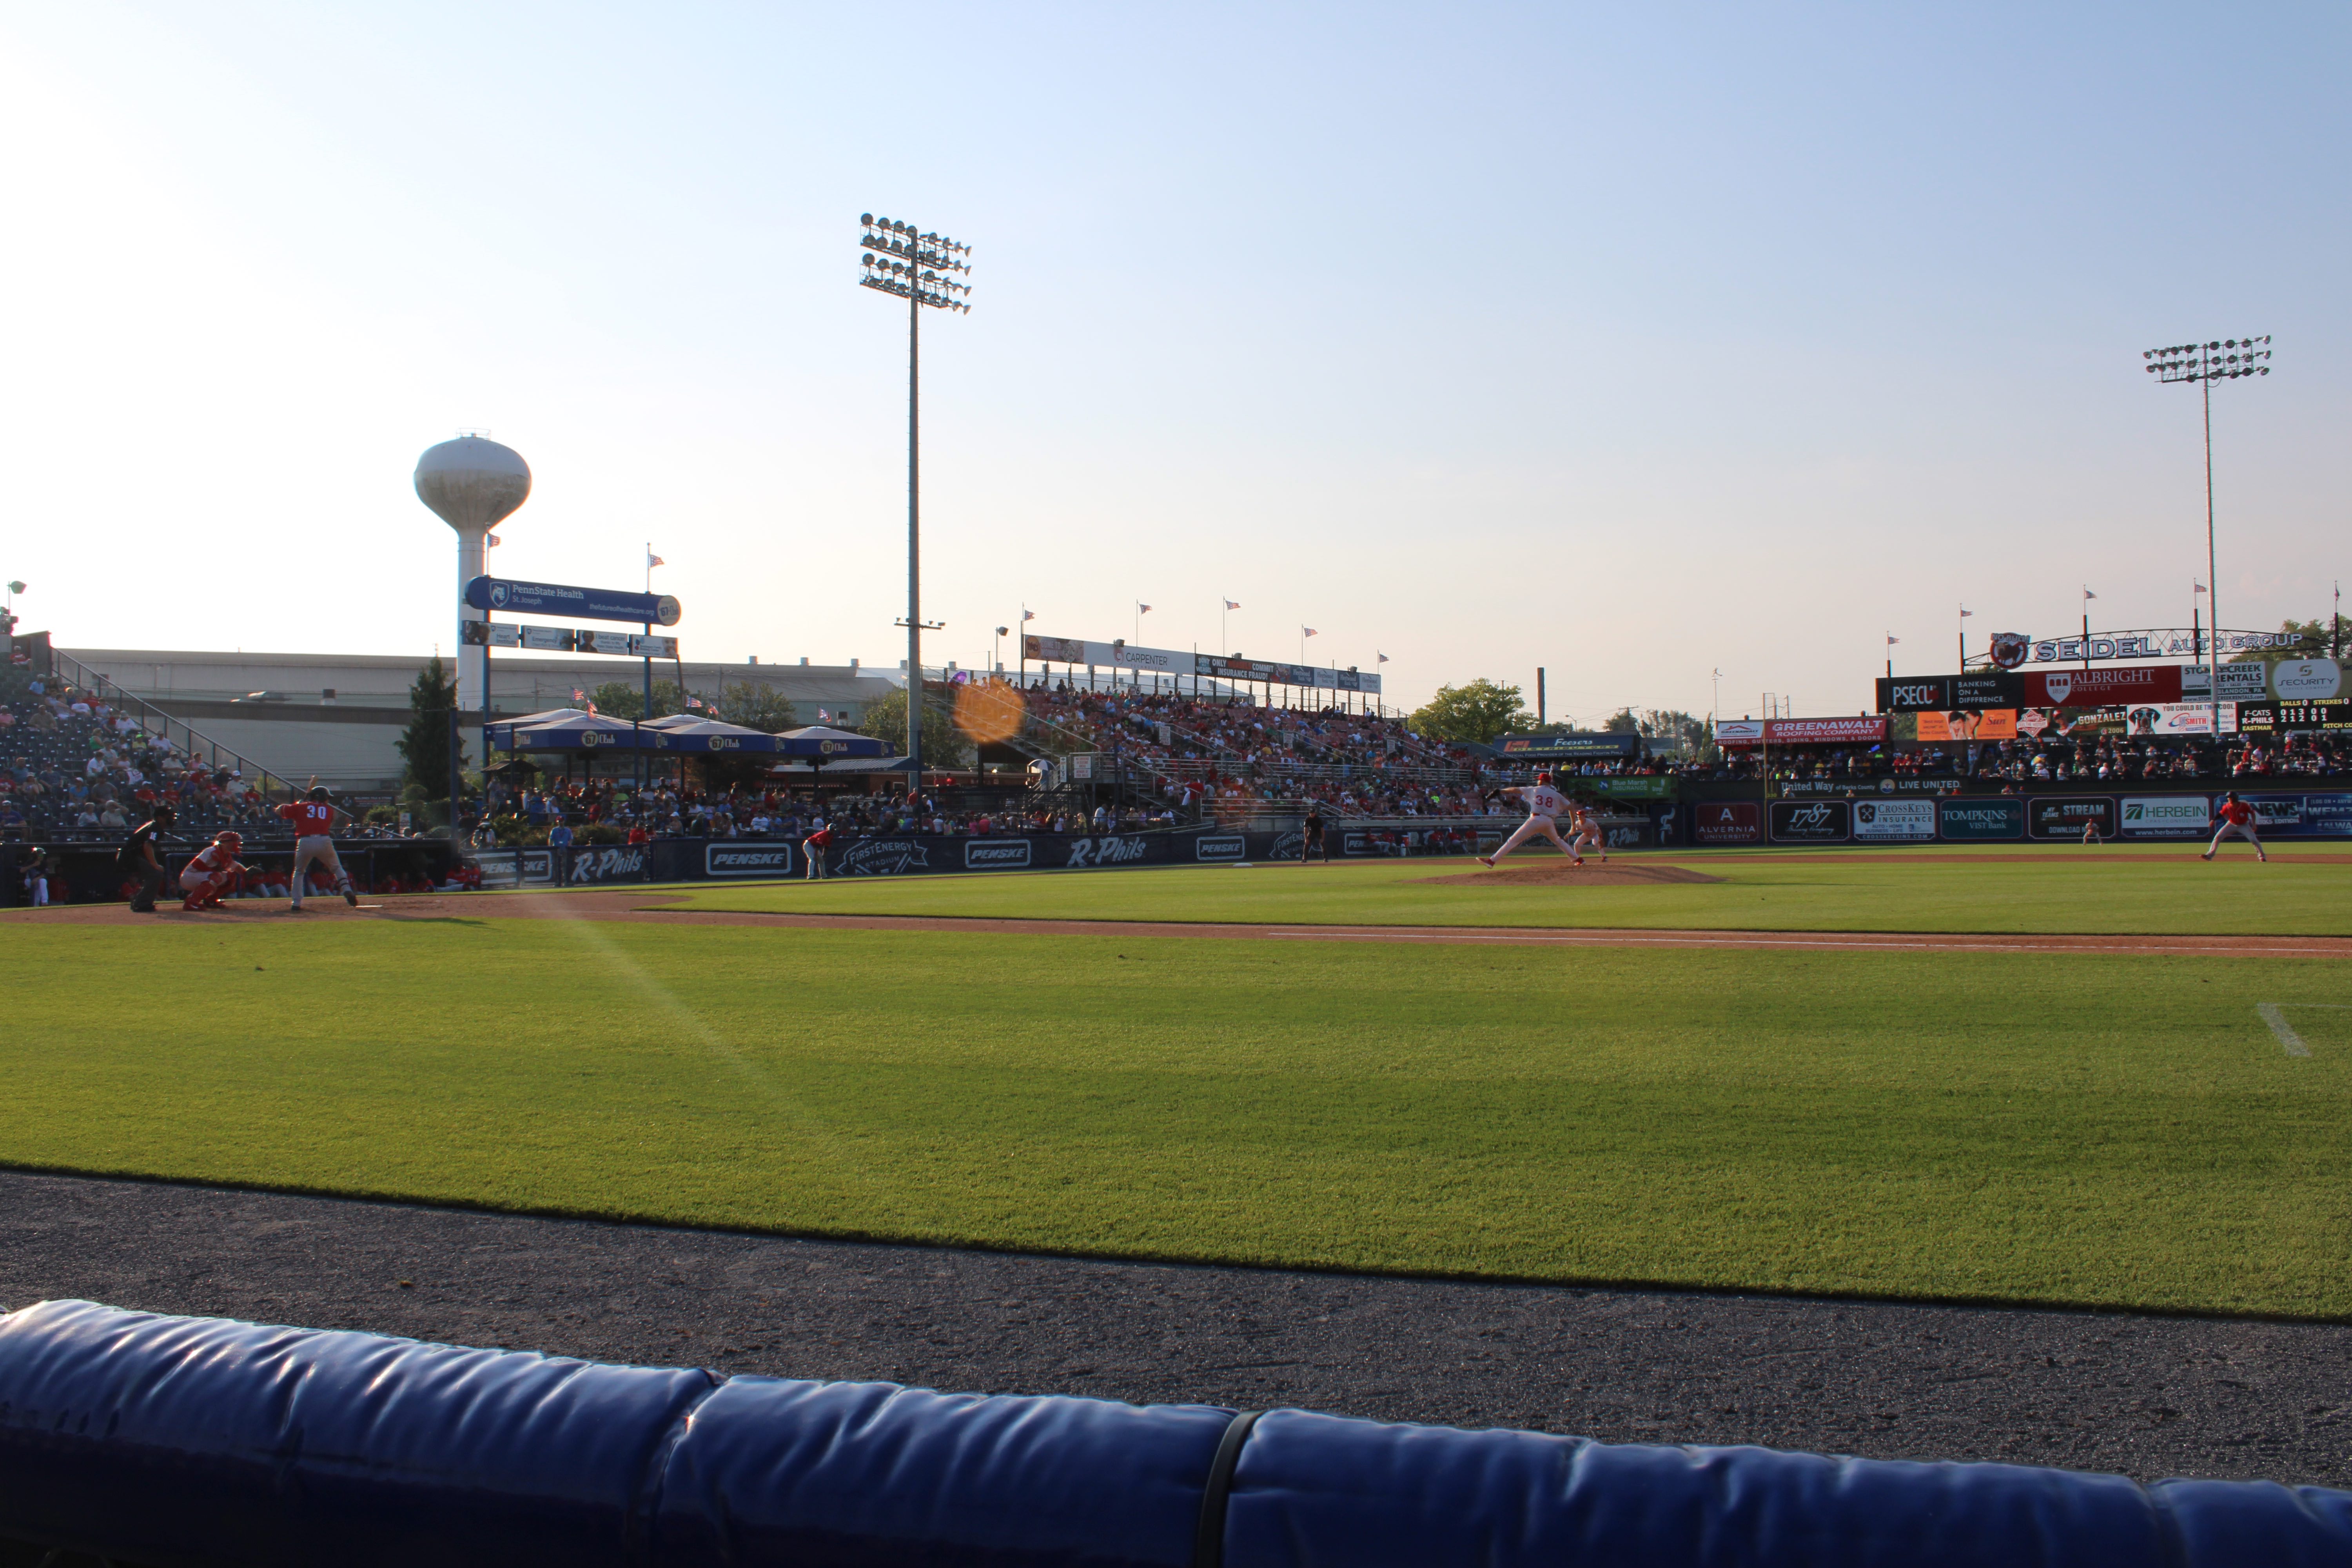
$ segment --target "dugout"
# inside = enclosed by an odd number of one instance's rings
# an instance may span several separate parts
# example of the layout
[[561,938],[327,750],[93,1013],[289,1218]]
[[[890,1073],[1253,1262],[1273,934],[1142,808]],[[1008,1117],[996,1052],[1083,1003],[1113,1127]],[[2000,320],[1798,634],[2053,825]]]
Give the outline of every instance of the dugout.
[[[334,842],[339,858],[362,890],[378,889],[395,879],[406,884],[426,879],[437,885],[447,880],[455,858],[446,837],[397,839],[338,837]],[[50,893],[52,903],[127,902],[134,886],[117,863],[118,844],[47,847],[58,868]],[[212,837],[205,837],[159,842],[158,857],[165,868],[164,893],[177,901],[179,871]],[[240,858],[266,871],[290,872],[294,847],[290,841],[276,845],[248,837]],[[18,854],[33,846],[10,844],[0,849],[0,904],[19,904],[25,896],[15,874]]]

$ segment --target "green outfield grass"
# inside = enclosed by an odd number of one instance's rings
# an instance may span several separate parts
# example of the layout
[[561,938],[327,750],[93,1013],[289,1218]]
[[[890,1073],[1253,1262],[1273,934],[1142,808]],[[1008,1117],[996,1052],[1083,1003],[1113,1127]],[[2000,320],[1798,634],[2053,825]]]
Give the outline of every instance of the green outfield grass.
[[[974,917],[1252,922],[2024,933],[2352,934],[2352,865],[2257,863],[2242,845],[2209,865],[2189,846],[2161,848],[2045,848],[2024,863],[1963,849],[1811,854],[1716,852],[1619,858],[1626,865],[1673,863],[1724,879],[1720,883],[1580,888],[1433,885],[1426,879],[1481,870],[1468,859],[1181,868],[1142,870],[859,879],[748,886],[695,885],[688,907],[714,910]],[[1507,859],[1505,868],[1560,863],[1550,855]]]
[[[0,1163],[631,1218],[1117,1255],[1531,1278],[2352,1316],[2352,1008],[2346,971],[2331,962],[2062,955],[1513,949],[627,925],[473,918],[385,923],[101,927],[12,921]],[[2255,1008],[2283,1002],[2312,1054],[2288,1058]],[[1108,898],[1118,880],[1073,876],[1053,886]],[[1387,868],[1341,878],[1378,897]]]

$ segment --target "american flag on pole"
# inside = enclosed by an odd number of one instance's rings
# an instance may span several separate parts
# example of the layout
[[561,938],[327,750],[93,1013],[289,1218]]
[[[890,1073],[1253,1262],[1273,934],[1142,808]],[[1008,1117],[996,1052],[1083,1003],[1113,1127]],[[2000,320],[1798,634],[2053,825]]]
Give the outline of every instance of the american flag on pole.
[[649,551],[647,554],[647,564],[649,568],[659,567],[666,565],[664,558],[653,553]]
[[1302,626],[1302,636],[1311,637],[1319,634],[1316,628]]
[[1236,610],[1242,607],[1240,603],[1229,600],[1223,600],[1224,609],[1228,611]]

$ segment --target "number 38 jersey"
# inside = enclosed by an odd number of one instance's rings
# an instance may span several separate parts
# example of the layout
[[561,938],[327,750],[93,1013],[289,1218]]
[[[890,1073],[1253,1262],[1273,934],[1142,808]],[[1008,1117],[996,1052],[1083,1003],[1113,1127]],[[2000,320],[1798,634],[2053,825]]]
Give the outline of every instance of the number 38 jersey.
[[1568,800],[1549,785],[1537,785],[1524,788],[1520,793],[1530,815],[1557,818],[1568,815],[1570,808]]

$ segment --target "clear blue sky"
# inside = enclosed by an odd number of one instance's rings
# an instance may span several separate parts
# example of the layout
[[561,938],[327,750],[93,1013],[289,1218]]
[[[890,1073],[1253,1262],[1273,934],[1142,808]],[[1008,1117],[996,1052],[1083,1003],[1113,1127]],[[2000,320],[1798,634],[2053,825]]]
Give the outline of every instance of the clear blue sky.
[[34,584],[23,608],[69,645],[418,651],[449,637],[453,542],[408,488],[415,454],[462,426],[487,427],[532,463],[538,488],[495,558],[506,574],[625,584],[654,540],[690,658],[898,661],[903,574],[904,312],[855,284],[858,213],[907,216],[975,245],[975,310],[926,331],[927,613],[950,624],[934,654],[974,663],[1024,600],[1055,635],[1127,637],[1213,649],[1223,595],[1243,652],[1354,663],[1388,652],[1392,698],[1549,666],[1553,716],[1664,705],[1750,712],[1767,689],[1817,714],[1861,709],[1893,632],[1899,669],[1948,669],[1959,603],[1973,637],[2075,625],[2086,581],[2111,626],[2185,622],[2205,542],[2197,395],[2142,374],[2140,350],[2206,336],[2274,333],[2276,374],[2216,394],[2224,619],[2242,626],[2317,614],[2349,560],[2352,10],[2332,6],[1550,7],[144,6],[85,3],[1,11],[0,472],[0,572]]

